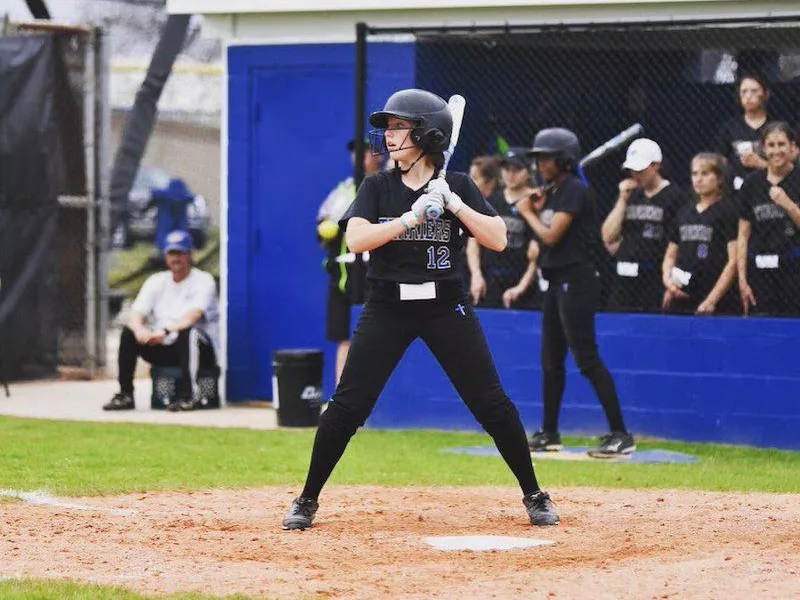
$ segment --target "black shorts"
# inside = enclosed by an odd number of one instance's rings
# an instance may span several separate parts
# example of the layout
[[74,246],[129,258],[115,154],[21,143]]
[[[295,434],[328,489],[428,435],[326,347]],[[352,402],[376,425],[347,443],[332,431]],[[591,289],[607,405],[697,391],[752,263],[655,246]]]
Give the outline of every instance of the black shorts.
[[349,340],[350,338],[351,316],[351,308],[352,304],[348,296],[341,292],[335,282],[331,280],[328,290],[326,330],[326,336],[329,341],[339,342]]

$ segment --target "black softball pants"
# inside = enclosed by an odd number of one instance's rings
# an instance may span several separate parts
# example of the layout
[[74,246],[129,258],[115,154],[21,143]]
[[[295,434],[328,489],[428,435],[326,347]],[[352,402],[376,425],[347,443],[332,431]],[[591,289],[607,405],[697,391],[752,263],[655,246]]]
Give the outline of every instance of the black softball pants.
[[[419,337],[424,341],[442,367],[471,412],[489,435],[517,479],[524,495],[538,490],[524,429],[517,409],[506,394],[501,384],[479,322],[459,284],[458,293],[434,300],[400,301],[396,299],[396,283],[372,292],[363,310],[353,336],[350,349],[340,382],[325,412],[321,416],[314,443],[308,475],[302,496],[316,499],[357,429],[365,423],[388,379],[410,344]],[[413,410],[413,402],[425,400],[411,397],[408,410]]]
[[575,361],[583,376],[587,378],[593,387],[605,412],[611,431],[626,431],[613,378],[600,357],[596,341],[595,314],[599,300],[600,288],[598,277],[592,267],[577,265],[547,271],[544,276],[551,283],[544,299],[542,319],[542,343],[541,356],[543,376],[544,418],[543,431],[554,433],[558,431],[559,416],[566,380],[565,363],[568,349],[572,351]]
[[751,314],[765,316],[790,316],[795,317],[800,315],[800,262],[800,258],[785,257],[781,256],[780,268],[774,269],[758,269],[754,258],[749,259],[747,278],[755,296],[757,304],[750,309]]
[[216,366],[216,359],[213,345],[207,335],[201,330],[195,327],[180,331],[177,338],[173,344],[152,346],[139,344],[132,330],[127,326],[122,329],[118,357],[118,378],[121,392],[133,395],[134,390],[133,381],[137,359],[141,357],[150,364],[160,366],[181,367],[182,376],[177,393],[180,398],[192,398],[199,368]]
[[664,294],[664,289],[661,278],[660,266],[640,264],[640,270],[637,277],[625,277],[614,273],[612,281],[612,287],[607,306],[611,311],[622,311],[660,313]]

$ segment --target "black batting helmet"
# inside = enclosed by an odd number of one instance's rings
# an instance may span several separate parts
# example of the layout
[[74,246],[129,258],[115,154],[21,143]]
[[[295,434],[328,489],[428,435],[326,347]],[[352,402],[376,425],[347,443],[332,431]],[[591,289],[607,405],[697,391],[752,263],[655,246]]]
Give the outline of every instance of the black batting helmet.
[[372,126],[384,130],[388,125],[389,116],[411,121],[414,125],[410,137],[413,143],[427,153],[437,153],[445,151],[449,145],[453,127],[452,115],[446,101],[437,95],[427,91],[418,89],[405,89],[392,94],[386,102],[383,110],[375,112],[370,115],[369,121]]
[[580,156],[580,146],[579,141],[575,133],[568,129],[562,128],[547,128],[538,132],[533,141],[533,147],[529,150],[528,155],[534,157],[541,154],[546,154],[555,156],[558,165],[561,170],[574,170],[578,163]]

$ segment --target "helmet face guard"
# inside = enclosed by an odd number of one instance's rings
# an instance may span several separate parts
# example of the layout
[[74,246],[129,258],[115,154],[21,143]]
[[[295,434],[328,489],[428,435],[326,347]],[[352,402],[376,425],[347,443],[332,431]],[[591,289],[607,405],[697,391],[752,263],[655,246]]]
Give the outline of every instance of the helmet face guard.
[[[388,118],[394,117],[410,121],[412,121],[412,126],[406,129],[399,129],[396,131],[406,131],[407,134],[398,150],[410,148],[415,148],[420,149],[418,145],[414,143],[413,136],[413,132],[420,127],[419,119],[411,119],[400,115],[381,113],[380,114],[386,118],[374,121],[370,117],[370,122],[374,124],[376,121],[382,125],[369,131],[369,140],[370,150],[373,155],[389,155],[390,153],[386,144],[385,133],[388,128]],[[379,113],[373,113],[374,115]]]

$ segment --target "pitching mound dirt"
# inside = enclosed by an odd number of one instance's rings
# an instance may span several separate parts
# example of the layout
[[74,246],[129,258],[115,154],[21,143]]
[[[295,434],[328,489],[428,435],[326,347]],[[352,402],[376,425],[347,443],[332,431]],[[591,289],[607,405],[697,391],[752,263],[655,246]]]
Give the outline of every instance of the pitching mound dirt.
[[[332,486],[323,493],[315,527],[306,531],[282,532],[280,522],[296,491],[283,487],[231,491],[219,490],[190,493],[158,493],[101,498],[70,498],[67,503],[97,507],[92,510],[10,501],[0,502],[3,530],[0,540],[0,577],[27,576],[119,585],[145,593],[156,594],[195,590],[217,595],[238,593],[290,600],[302,598],[427,599],[504,598],[622,599],[713,598],[800,598],[800,495],[700,493],[677,490],[643,491],[578,488],[549,490],[563,519],[559,527],[533,528],[528,523],[519,492],[513,488],[393,488]],[[440,551],[425,543],[426,536],[493,535],[553,540],[553,545],[498,551]]]

